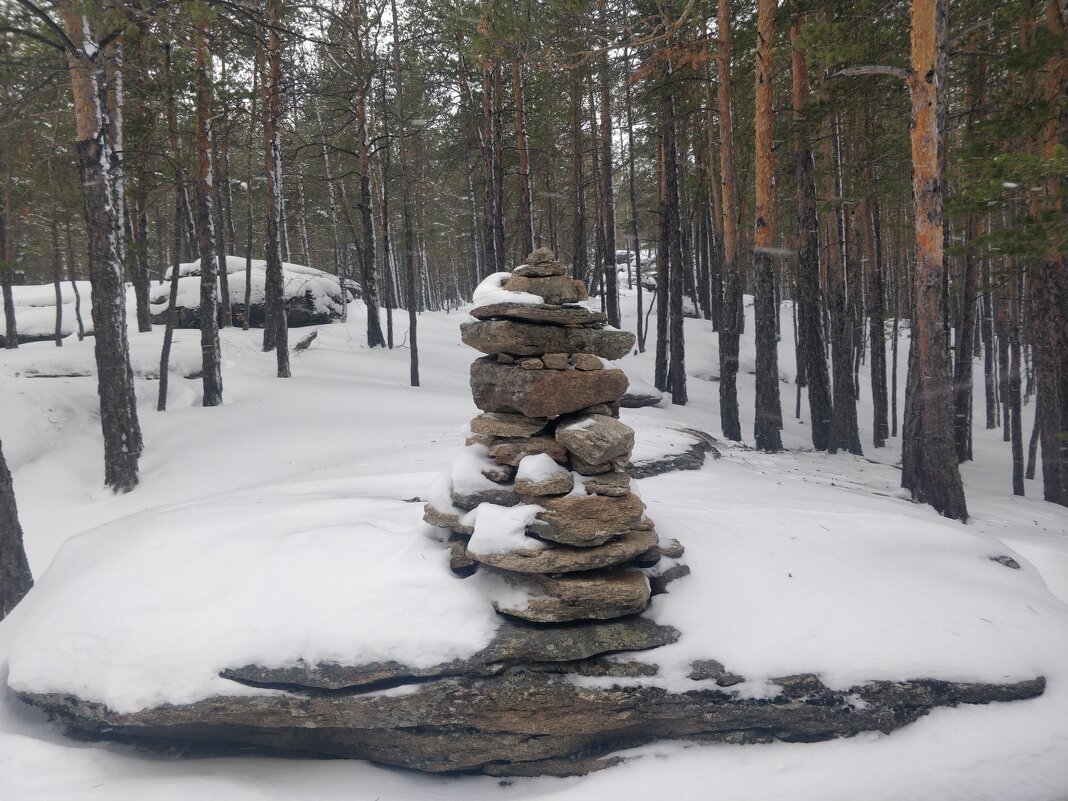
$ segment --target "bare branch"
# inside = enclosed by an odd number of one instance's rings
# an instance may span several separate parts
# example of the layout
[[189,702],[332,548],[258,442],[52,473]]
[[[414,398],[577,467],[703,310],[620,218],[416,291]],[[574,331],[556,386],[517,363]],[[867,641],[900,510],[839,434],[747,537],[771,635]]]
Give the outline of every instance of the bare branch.
[[910,76],[910,71],[903,68],[879,65],[863,65],[859,66],[847,67],[837,71],[829,76],[831,79],[870,75],[880,75],[894,77],[904,81],[908,80]]

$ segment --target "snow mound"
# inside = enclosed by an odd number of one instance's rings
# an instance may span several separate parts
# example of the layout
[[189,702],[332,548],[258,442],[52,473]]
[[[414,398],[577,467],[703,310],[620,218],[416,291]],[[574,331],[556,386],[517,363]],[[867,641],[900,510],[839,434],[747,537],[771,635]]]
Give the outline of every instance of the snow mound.
[[508,272],[498,272],[487,277],[475,288],[473,295],[473,303],[475,307],[501,303],[517,303],[535,305],[544,303],[544,298],[535,294],[524,292],[517,292],[503,289],[503,283],[511,278],[512,274]]

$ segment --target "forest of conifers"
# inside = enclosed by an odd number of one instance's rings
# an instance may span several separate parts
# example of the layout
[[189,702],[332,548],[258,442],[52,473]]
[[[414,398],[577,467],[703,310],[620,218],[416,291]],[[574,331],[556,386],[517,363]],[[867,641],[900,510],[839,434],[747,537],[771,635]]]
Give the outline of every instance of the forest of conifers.
[[[736,376],[744,295],[752,295],[757,346],[756,447],[779,451],[781,420],[808,403],[814,449],[855,453],[903,437],[903,486],[948,517],[967,518],[958,464],[970,458],[973,428],[1002,428],[1013,450],[1013,490],[1022,495],[1025,472],[1039,471],[1045,499],[1068,506],[1068,289],[1065,196],[1068,191],[1068,54],[1065,0],[703,0],[477,0],[459,3],[430,0],[163,0],[1,0],[0,13],[0,263],[9,348],[19,344],[12,284],[90,279],[108,486],[133,489],[142,442],[127,350],[125,281],[135,286],[138,328],[150,328],[149,289],[179,263],[200,259],[204,405],[223,401],[218,327],[249,322],[229,305],[225,256],[267,259],[265,346],[278,352],[278,376],[289,376],[289,347],[280,284],[283,261],[318,267],[348,279],[368,311],[367,344],[394,347],[401,308],[413,386],[418,384],[417,313],[463,305],[482,278],[517,265],[536,247],[548,246],[585,281],[618,326],[620,280],[655,293],[655,330],[638,332],[639,343],[657,351],[656,383],[679,405],[687,401],[683,316],[709,318],[720,335],[718,390],[723,435],[740,441]],[[796,341],[798,394],[779,388],[776,342]],[[860,441],[856,401],[871,392],[874,442]],[[896,370],[899,333],[910,331],[907,377]],[[1037,403],[1034,430],[1023,429],[1021,406]],[[973,405],[973,386],[982,384],[986,402]],[[864,362],[870,366],[870,387],[858,379]],[[776,310],[791,305],[789,330]],[[159,404],[166,406],[165,360]]]

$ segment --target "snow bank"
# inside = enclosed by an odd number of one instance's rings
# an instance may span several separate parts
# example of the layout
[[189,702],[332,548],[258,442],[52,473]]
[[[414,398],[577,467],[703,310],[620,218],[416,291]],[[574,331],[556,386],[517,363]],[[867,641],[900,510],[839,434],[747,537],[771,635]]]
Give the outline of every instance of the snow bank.
[[510,272],[499,272],[490,275],[481,282],[475,289],[473,295],[473,303],[475,307],[500,303],[544,304],[544,298],[535,294],[524,292],[517,292],[503,289],[503,283],[513,276]]
[[226,495],[134,516],[68,540],[19,611],[10,654],[9,686],[28,692],[72,692],[121,712],[167,703],[187,703],[222,693],[248,692],[217,675],[224,668],[248,664],[289,665],[298,661],[364,663],[392,660],[419,667],[470,654],[489,643],[498,620],[479,586],[457,581],[448,570],[448,551],[419,534],[417,506],[315,493],[298,500],[287,486]]

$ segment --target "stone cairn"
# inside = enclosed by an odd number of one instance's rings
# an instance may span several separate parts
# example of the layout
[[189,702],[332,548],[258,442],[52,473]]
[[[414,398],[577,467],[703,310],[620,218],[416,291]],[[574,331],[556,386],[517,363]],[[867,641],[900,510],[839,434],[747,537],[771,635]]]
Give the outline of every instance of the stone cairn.
[[631,490],[627,469],[635,432],[618,420],[619,401],[629,385],[624,373],[603,363],[626,356],[636,341],[633,334],[607,327],[605,314],[574,304],[588,298],[584,282],[569,277],[550,249],[540,248],[502,284],[502,297],[511,292],[541,296],[543,304],[504,301],[476,307],[461,328],[462,341],[485,354],[470,366],[473,400],[482,413],[472,420],[465,449],[440,478],[424,513],[425,522],[451,531],[452,569],[461,576],[482,569],[498,576],[501,589],[493,603],[498,612],[536,623],[611,619],[644,611],[650,599],[650,584],[640,568],[654,565],[661,555],[681,556],[681,545],[663,551],[641,501]]

